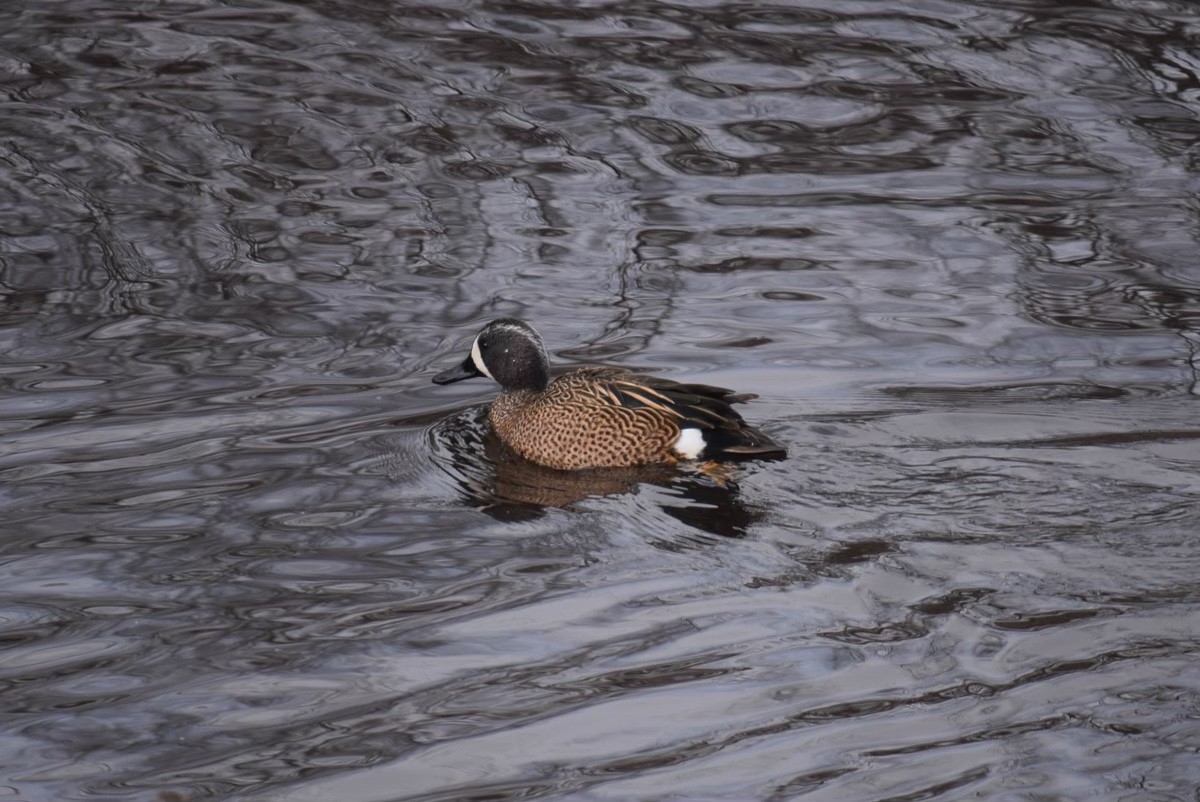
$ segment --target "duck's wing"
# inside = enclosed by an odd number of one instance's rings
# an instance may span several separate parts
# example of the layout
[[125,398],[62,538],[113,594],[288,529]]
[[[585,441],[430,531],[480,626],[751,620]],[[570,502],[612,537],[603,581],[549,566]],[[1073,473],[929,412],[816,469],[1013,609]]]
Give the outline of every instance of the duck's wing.
[[731,405],[758,397],[753,394],[739,394],[727,388],[697,383],[682,383],[657,377],[609,368],[587,369],[588,379],[607,402],[633,410],[648,409],[670,417],[680,429],[694,428],[701,430],[705,443],[705,454],[710,457],[719,455],[764,457],[785,455],[785,450],[756,428],[750,426]]

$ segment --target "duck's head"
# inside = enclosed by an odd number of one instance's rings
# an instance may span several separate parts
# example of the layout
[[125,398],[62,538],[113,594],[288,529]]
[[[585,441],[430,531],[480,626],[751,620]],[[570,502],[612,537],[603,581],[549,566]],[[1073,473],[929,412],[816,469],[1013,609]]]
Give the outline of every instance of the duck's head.
[[474,340],[467,358],[458,366],[438,374],[432,379],[435,384],[447,384],[475,377],[485,376],[499,383],[505,392],[545,389],[549,380],[549,362],[542,339],[534,329],[523,321],[512,317],[492,321],[483,328]]

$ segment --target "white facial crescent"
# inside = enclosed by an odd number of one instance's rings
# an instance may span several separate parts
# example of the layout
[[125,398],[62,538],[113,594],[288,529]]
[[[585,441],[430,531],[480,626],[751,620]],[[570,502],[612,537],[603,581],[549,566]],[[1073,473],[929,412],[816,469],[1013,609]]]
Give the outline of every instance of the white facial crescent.
[[490,379],[495,380],[490,372],[485,365],[479,347],[479,337],[477,336],[473,342],[471,349],[471,355],[472,361],[478,371]]

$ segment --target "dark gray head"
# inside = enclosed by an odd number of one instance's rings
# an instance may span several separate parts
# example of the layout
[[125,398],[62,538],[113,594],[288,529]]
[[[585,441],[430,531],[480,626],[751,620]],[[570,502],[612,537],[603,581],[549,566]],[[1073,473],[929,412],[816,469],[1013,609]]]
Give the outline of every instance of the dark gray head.
[[549,362],[542,339],[534,329],[523,321],[513,318],[493,320],[476,336],[469,355],[459,366],[441,373],[433,378],[433,383],[446,384],[474,377],[485,376],[494,380],[506,391],[541,390],[547,386],[549,379]]

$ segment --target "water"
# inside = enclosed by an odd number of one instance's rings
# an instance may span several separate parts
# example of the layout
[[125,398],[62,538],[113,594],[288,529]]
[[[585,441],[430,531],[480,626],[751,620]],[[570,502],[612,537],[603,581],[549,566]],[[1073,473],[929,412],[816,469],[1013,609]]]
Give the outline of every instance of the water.
[[[1200,12],[1190,2],[1108,0],[1085,2],[496,2],[11,0],[0,7],[0,634],[0,798],[40,802],[92,799],[388,802],[450,800],[1173,800],[1200,800],[1200,426],[1200,275],[1197,265]],[[429,378],[459,360],[479,325],[508,314],[534,322],[563,366],[602,361],[761,394],[744,413],[790,449],[788,461],[741,465],[721,475],[670,469],[568,476],[499,458],[480,415],[494,388],[481,381],[435,388]]]

